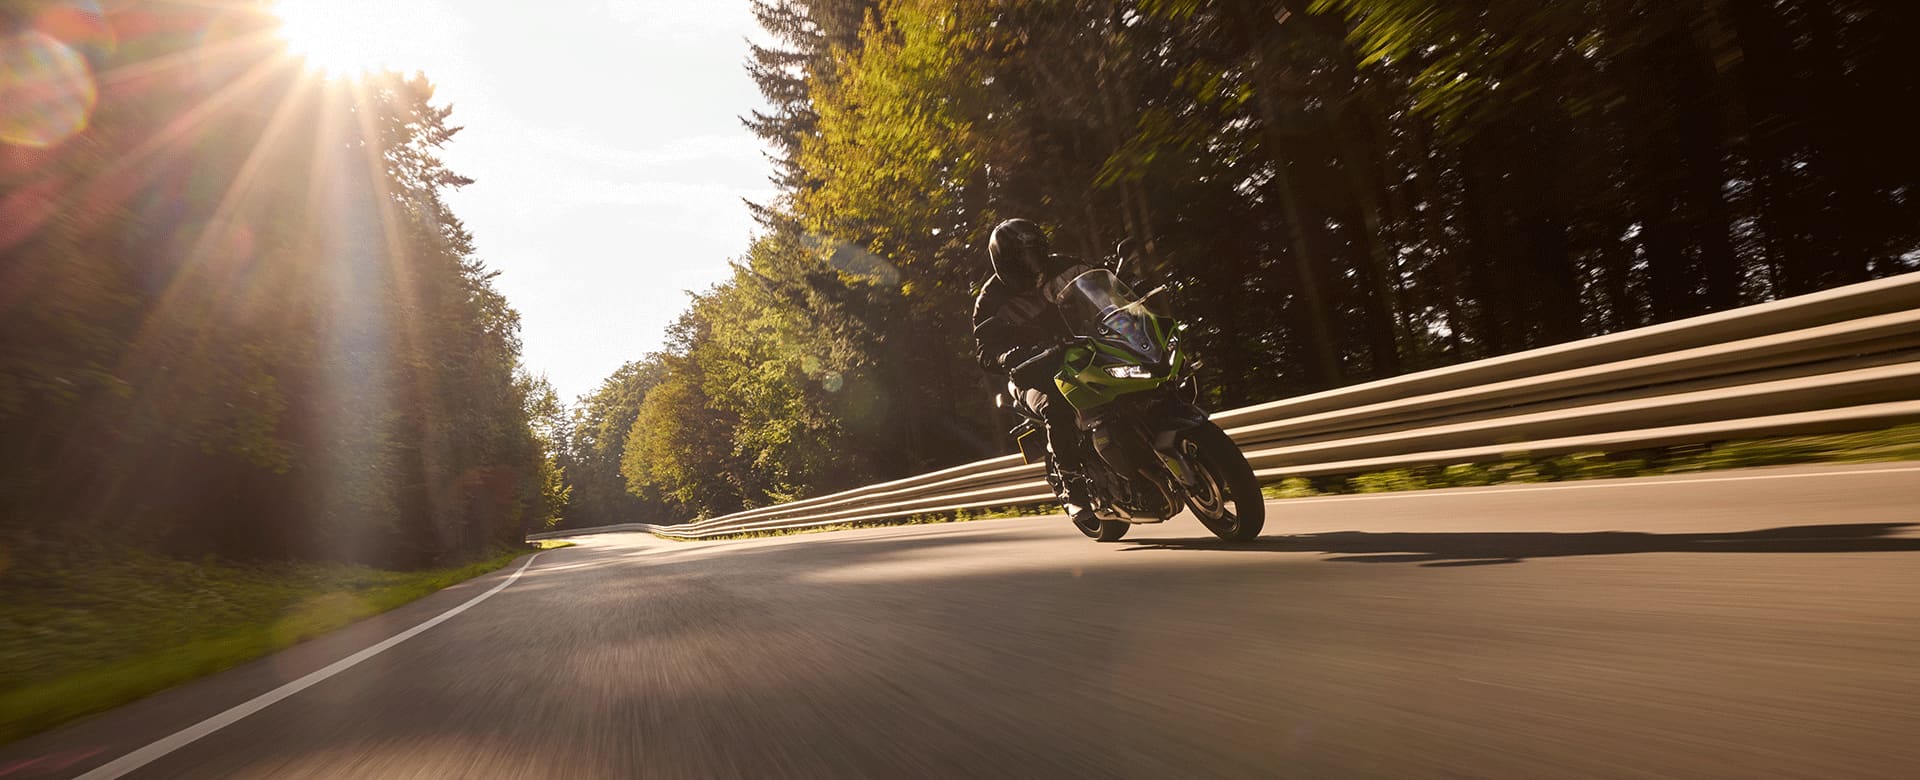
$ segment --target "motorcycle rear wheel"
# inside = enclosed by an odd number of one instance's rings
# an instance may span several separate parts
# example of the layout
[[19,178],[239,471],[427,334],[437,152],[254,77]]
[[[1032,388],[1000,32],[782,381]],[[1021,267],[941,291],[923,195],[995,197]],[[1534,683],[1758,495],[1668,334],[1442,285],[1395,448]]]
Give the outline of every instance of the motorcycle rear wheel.
[[1189,507],[1206,528],[1221,539],[1232,542],[1246,542],[1258,537],[1264,526],[1265,500],[1252,467],[1230,437],[1215,424],[1207,422],[1187,431],[1181,444],[1189,463],[1197,468],[1198,485],[1191,487],[1187,501]]
[[1119,541],[1127,532],[1131,526],[1127,523],[1119,521],[1088,518],[1084,520],[1078,519],[1072,520],[1074,526],[1086,536],[1101,542],[1110,542]]

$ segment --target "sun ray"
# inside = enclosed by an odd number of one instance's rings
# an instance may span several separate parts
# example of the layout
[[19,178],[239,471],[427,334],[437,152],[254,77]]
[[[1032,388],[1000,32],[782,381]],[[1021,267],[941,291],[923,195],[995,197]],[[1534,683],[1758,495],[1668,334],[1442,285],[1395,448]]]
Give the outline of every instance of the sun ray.
[[[186,140],[209,125],[221,112],[246,97],[270,94],[259,88],[278,73],[294,76],[295,89],[282,95],[255,145],[215,209],[215,218],[205,223],[209,230],[198,237],[181,264],[170,274],[131,333],[113,370],[117,376],[148,376],[156,365],[179,359],[171,350],[163,348],[162,323],[171,322],[184,305],[183,295],[208,256],[205,250],[212,229],[231,219],[247,186],[256,175],[268,142],[289,126],[289,112],[300,86],[311,80],[272,57],[261,57],[220,87],[166,122],[161,128],[78,187],[78,192],[65,202],[86,206],[104,215],[110,211],[106,204],[119,204],[150,183],[166,168],[158,162],[184,152]],[[217,325],[210,316],[188,324],[186,344],[198,344]],[[179,66],[179,60],[159,65],[160,70]]]
[[[255,176],[273,137],[284,131],[297,98],[312,80],[303,76],[295,78],[293,91],[282,96],[262,133],[206,223],[207,229],[189,250],[185,260],[158,293],[145,321],[135,330],[127,356],[154,354],[152,344],[158,336],[152,331],[155,324],[166,321],[179,302],[185,286],[193,279],[193,273],[209,257],[205,250],[216,227],[231,218],[240,201],[239,196]],[[101,179],[118,179],[134,164],[148,161],[169,150],[178,148],[177,142],[207,121],[216,110],[235,100],[269,76],[278,64],[264,61],[249,71],[249,78],[238,79],[170,123],[161,132],[131,153],[125,163],[109,170]],[[119,182],[127,189],[134,189],[151,180],[158,166],[146,165],[138,183]]]
[[[280,98],[266,124],[223,194],[208,222],[212,228],[219,228],[233,223],[245,196],[251,194],[257,178],[286,131],[306,95],[311,89],[312,79],[302,77],[294,82],[291,90]],[[191,263],[204,262],[211,254],[215,243],[220,238],[218,229],[210,229],[203,232],[190,251]]]
[[[157,323],[169,321],[189,286],[200,279],[196,273],[214,258],[214,245],[226,235],[225,229],[232,225],[242,196],[250,187],[260,162],[268,150],[266,145],[268,136],[284,131],[285,123],[280,123],[265,130],[232,182],[228,186],[211,216],[199,225],[201,232],[186,251],[185,257],[156,296],[146,319],[135,331],[129,356],[154,355],[161,351],[152,348],[156,337],[151,327]],[[280,120],[292,101],[288,99],[276,108],[275,120]]]
[[[326,370],[316,377],[325,415],[340,415],[339,428],[348,429],[364,420],[384,419],[393,402],[389,383],[368,380],[385,373],[367,373],[390,359],[390,310],[381,302],[379,254],[387,242],[382,213],[390,207],[385,198],[370,198],[343,189],[365,174],[368,185],[384,191],[385,171],[379,165],[379,137],[368,133],[364,87],[359,80],[345,82],[329,79],[321,87],[330,93],[324,101],[308,175],[308,213],[322,216],[306,226],[317,233],[312,244],[318,248],[318,284],[328,286],[321,298],[327,307],[322,316],[335,318],[318,346]],[[332,475],[321,498],[322,513],[351,517],[356,496],[369,493],[360,465],[378,454],[363,450],[370,442],[354,438],[321,455],[320,469]],[[328,539],[342,554],[364,540],[351,528]],[[366,174],[353,170],[363,162],[368,166]],[[356,117],[345,116],[347,107],[354,106]],[[350,143],[357,134],[364,143]]]
[[446,47],[445,28],[450,16],[432,0],[274,0],[269,8],[281,21],[279,33],[292,55],[304,60],[310,68],[327,76],[347,77],[386,70],[408,72],[424,69],[423,57],[430,57]]
[[[377,216],[386,246],[385,260],[393,267],[388,269],[398,286],[398,298],[406,304],[397,312],[402,340],[400,346],[409,363],[422,356],[425,346],[422,324],[415,316],[419,299],[410,270],[396,266],[407,262],[407,248],[401,228],[396,219],[398,207],[393,196],[383,153],[377,143],[369,145],[370,152],[363,156],[368,167],[368,175],[379,191]],[[426,430],[438,431],[441,413],[435,393],[423,393],[420,397]],[[383,137],[374,123],[373,111],[362,110],[356,115],[364,138],[377,139]],[[348,85],[357,105],[370,106],[374,96],[368,93],[368,82],[364,78]],[[439,469],[435,462],[441,455],[438,442],[430,441],[421,450],[429,474]],[[388,78],[382,81],[389,90],[404,88],[405,81]]]
[[285,67],[282,63],[264,60],[249,69],[243,76],[223,86],[171,120],[136,147],[119,157],[90,183],[80,196],[79,203],[113,202],[123,199],[124,193],[145,183],[157,172],[151,162],[164,152],[177,150],[181,141],[200,128],[218,111],[232,105]]
[[181,140],[199,128],[218,111],[237,101],[277,72],[285,72],[285,64],[270,58],[261,58],[241,75],[173,118],[131,150],[117,156],[99,171],[89,175],[82,181],[66,182],[50,177],[31,185],[45,188],[57,202],[56,206],[33,213],[7,213],[16,223],[0,233],[0,239],[11,243],[40,228],[46,219],[57,213],[70,215],[82,224],[91,224],[95,220],[111,218],[112,209],[150,182],[161,169],[152,163],[165,153],[177,151]]
[[203,66],[211,59],[238,58],[252,51],[258,60],[275,51],[280,44],[279,40],[270,30],[237,35],[225,40],[200,44],[194,47],[116,66],[100,72],[96,77],[103,91],[124,86],[142,79],[162,76],[176,71]]

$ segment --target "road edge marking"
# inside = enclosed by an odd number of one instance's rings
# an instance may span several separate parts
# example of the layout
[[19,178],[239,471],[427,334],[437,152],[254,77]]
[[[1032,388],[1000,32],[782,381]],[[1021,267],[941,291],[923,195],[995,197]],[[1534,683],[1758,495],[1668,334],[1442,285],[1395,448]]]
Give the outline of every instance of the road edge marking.
[[469,609],[503,590],[517,580],[544,551],[534,553],[521,567],[501,583],[465,602],[396,635],[244,702],[78,776],[77,780],[111,780],[121,777],[240,720],[377,655]]

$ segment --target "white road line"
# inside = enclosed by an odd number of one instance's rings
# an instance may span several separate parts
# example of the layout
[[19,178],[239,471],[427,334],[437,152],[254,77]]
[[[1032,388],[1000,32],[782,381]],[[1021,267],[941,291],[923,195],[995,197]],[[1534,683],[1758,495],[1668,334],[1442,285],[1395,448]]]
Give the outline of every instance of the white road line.
[[501,591],[518,579],[541,553],[536,553],[508,578],[491,589],[441,614],[374,645],[150,744],[80,776],[77,780],[108,780],[121,777],[200,739],[379,654],[465,611]]
[[1288,499],[1269,499],[1267,503],[1285,506],[1311,503],[1395,499],[1428,498],[1525,493],[1567,490],[1696,485],[1705,483],[1844,476],[1920,472],[1920,466],[1848,471],[1830,471],[1663,480],[1635,479],[1598,480],[1589,482],[1577,481],[1525,486],[1493,487],[1477,489],[1437,489],[1398,491],[1383,493]]

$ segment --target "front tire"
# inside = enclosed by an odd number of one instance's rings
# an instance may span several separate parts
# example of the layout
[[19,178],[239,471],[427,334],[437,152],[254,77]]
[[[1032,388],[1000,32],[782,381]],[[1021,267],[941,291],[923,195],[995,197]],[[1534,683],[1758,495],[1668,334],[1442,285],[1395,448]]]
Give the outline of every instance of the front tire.
[[1189,489],[1188,505],[1205,527],[1221,539],[1232,542],[1246,542],[1258,537],[1263,529],[1265,502],[1257,477],[1244,455],[1227,434],[1212,422],[1205,422],[1185,432],[1181,445],[1187,462],[1197,469],[1196,484]]

